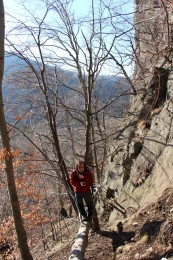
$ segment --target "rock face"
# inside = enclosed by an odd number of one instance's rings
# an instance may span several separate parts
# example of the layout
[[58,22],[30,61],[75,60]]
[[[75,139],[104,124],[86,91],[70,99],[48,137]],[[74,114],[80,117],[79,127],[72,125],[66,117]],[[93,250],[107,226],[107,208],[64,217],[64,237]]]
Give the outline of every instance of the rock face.
[[116,209],[116,205],[120,205],[124,213],[129,214],[144,205],[157,199],[166,188],[173,186],[173,82],[172,59],[173,50],[172,48],[173,8],[170,1],[148,0],[136,0],[136,14],[135,18],[136,40],[136,48],[135,52],[136,60],[133,83],[137,94],[132,95],[130,109],[125,121],[123,130],[117,136],[114,143],[110,148],[109,154],[112,154],[108,161],[104,178],[100,190],[103,194],[103,188],[104,186],[105,195],[114,205],[110,211],[109,222],[113,221],[117,215],[122,215],[121,211]]

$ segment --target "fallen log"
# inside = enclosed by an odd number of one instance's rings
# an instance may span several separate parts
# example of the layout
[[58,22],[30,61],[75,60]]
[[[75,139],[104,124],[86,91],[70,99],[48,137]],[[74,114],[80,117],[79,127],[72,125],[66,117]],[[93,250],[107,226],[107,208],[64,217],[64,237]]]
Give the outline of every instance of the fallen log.
[[72,248],[69,258],[69,260],[84,260],[84,256],[86,248],[88,244],[88,236],[90,224],[89,222],[85,222],[81,223],[77,236],[73,245]]

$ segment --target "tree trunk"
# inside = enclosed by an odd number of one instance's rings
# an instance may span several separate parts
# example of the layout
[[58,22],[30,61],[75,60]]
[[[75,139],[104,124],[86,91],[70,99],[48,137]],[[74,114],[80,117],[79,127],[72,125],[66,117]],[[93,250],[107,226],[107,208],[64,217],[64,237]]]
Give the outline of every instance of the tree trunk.
[[69,260],[83,260],[84,258],[85,251],[88,244],[88,240],[89,226],[89,222],[88,222],[81,224],[75,241],[72,247],[71,254],[70,252]]
[[100,231],[100,227],[98,218],[97,213],[94,202],[93,203],[93,218],[92,216],[93,224],[93,229],[95,232],[99,232]]
[[6,172],[8,188],[9,195],[11,204],[14,221],[16,232],[17,233],[18,245],[21,253],[22,259],[26,259],[31,260],[33,259],[28,247],[26,231],[25,231],[21,214],[19,202],[16,188],[14,174],[12,158],[9,137],[5,119],[3,106],[2,89],[2,83],[4,67],[4,36],[5,32],[4,27],[5,27],[4,14],[4,9],[3,0],[0,0],[0,25],[1,23],[0,30],[0,129],[3,149],[4,151],[5,168]]
[[[72,186],[70,182],[70,178],[68,172],[67,167],[62,154],[60,146],[59,139],[57,131],[56,122],[56,118],[54,114],[53,116],[53,112],[51,108],[47,94],[47,86],[44,82],[43,87],[44,85],[45,99],[48,112],[48,120],[50,129],[54,143],[54,144],[56,151],[57,156],[59,161],[59,166],[61,171],[61,175],[63,183],[69,197],[69,199],[76,213],[77,215],[78,213],[78,212],[74,197],[74,192]],[[44,81],[44,76],[43,78],[43,83]]]

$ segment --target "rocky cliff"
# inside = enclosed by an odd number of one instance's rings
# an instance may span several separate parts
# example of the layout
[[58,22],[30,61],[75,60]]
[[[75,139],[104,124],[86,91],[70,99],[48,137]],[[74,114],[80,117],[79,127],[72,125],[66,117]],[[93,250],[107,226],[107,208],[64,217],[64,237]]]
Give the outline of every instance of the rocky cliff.
[[[155,200],[161,195],[163,191],[169,187],[173,187],[173,96],[172,43],[173,36],[172,32],[173,16],[173,8],[170,1],[148,0],[136,0],[135,31],[135,50],[134,54],[136,63],[135,68],[133,82],[136,92],[132,93],[130,109],[124,122],[124,126],[115,139],[109,151],[111,155],[107,163],[105,175],[100,188],[100,194],[104,194],[108,201],[113,205],[110,209],[109,221],[112,222],[118,215],[128,215],[134,212],[138,209]],[[101,199],[99,206],[103,214],[105,206]]]

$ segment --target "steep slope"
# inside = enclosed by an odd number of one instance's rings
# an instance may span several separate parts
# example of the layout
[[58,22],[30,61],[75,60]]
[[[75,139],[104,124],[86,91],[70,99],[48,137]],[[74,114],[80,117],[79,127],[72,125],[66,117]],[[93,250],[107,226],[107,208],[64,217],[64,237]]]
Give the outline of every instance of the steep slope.
[[[134,214],[131,217],[124,219],[122,229],[118,229],[119,221],[115,221],[111,226],[101,220],[100,221],[100,232],[96,233],[90,232],[88,239],[88,245],[86,250],[84,259],[87,260],[91,259],[96,260],[103,260],[107,259],[112,260],[130,260],[134,259],[139,260],[151,260],[172,259],[173,255],[173,231],[173,188],[165,190],[157,202],[152,203],[140,209]],[[52,241],[50,234],[50,232],[46,238],[48,248],[43,252],[42,240],[33,248],[32,252],[35,259],[40,260],[47,259],[52,260],[57,259],[62,260],[69,259],[71,248],[77,233],[77,226],[79,226],[79,222],[75,217],[64,220],[69,227],[70,235],[64,234],[63,239],[58,241]]]
[[110,148],[110,157],[106,169],[105,176],[99,189],[100,196],[105,197],[104,201],[100,198],[101,203],[97,203],[104,216],[105,210],[104,202],[108,201],[112,206],[109,217],[110,223],[114,222],[115,218],[129,215],[149,203],[156,201],[166,189],[173,186],[173,176],[172,172],[173,158],[172,154],[173,138],[173,102],[172,59],[172,50],[170,47],[172,43],[171,32],[168,27],[172,28],[172,9],[169,3],[163,5],[162,1],[146,1],[145,7],[140,0],[136,2],[136,51],[137,57],[134,78],[134,85],[137,91],[137,95],[133,95],[131,99],[131,104],[129,112],[124,123],[124,127],[117,136],[114,143]]

